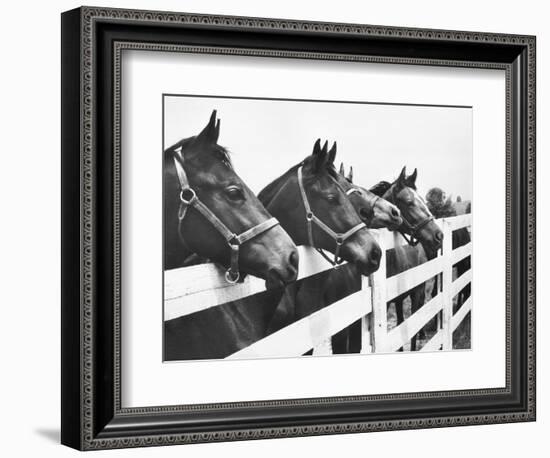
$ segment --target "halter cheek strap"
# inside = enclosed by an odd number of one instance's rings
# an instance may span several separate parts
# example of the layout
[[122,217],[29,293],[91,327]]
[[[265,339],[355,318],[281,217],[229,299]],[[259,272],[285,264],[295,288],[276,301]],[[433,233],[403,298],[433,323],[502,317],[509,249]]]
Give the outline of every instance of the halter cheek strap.
[[189,207],[192,207],[200,213],[223,237],[231,250],[230,263],[230,267],[226,270],[225,275],[226,281],[230,283],[237,283],[240,277],[239,266],[239,249],[242,244],[269,230],[280,223],[273,217],[251,228],[240,234],[236,234],[229,229],[198,197],[195,192],[190,186],[185,172],[182,165],[183,160],[180,153],[174,151],[174,161],[181,188],[180,193],[180,206],[178,212],[178,221],[179,219],[178,233],[181,234],[181,226],[186,215]]
[[[434,216],[429,213],[429,216],[419,222],[415,225],[411,224],[406,218],[402,211],[401,215],[403,222],[403,230],[399,230],[400,233],[410,246],[417,246],[420,242],[418,235],[417,235],[420,230],[430,222],[434,220]],[[392,199],[394,204],[396,204],[396,198],[395,193],[396,192],[392,191]]]
[[[341,247],[347,239],[360,230],[367,226],[362,222],[353,227],[344,233],[338,233],[334,231],[315,215],[311,209],[305,190],[303,183],[302,172],[302,166],[300,166],[297,171],[299,188],[306,214],[306,224],[308,236],[308,244],[313,247],[329,262],[333,265],[338,265],[342,263],[343,259],[339,257]],[[316,247],[313,238],[313,224],[315,224],[331,238],[334,240],[336,245],[334,255],[334,260],[330,260],[326,254],[321,249]]]

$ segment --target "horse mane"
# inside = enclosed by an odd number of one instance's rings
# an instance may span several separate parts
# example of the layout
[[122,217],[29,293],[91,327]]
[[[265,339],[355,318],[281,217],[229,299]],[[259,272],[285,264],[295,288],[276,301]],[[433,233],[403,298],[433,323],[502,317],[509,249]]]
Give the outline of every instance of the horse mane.
[[[233,166],[229,151],[227,148],[217,144],[215,144],[212,149],[212,151],[218,159],[226,165],[231,169],[233,169]],[[193,137],[184,138],[166,149],[165,151],[165,155],[173,155],[176,150],[180,148],[184,151],[192,142],[197,137],[193,136]]]
[[[388,190],[392,186],[397,183],[398,179],[395,180],[395,181],[391,183],[387,181],[382,181],[370,188],[369,190],[379,197],[382,197]],[[416,184],[411,185],[405,182],[407,186],[416,191],[417,191],[417,189]]]
[[370,188],[369,191],[380,197],[382,197],[388,190],[392,185],[394,183],[391,183],[386,181],[382,181]]

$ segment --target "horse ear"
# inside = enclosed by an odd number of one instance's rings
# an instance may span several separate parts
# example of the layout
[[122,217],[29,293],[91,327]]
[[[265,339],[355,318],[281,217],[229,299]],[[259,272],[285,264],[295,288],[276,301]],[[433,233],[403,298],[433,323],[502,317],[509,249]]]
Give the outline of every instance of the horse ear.
[[316,175],[320,172],[326,167],[328,155],[327,154],[327,150],[328,142],[326,142],[321,149],[320,146],[320,140],[318,140],[315,145],[313,154],[312,159],[311,167],[312,173]]
[[341,162],[339,172],[340,175],[345,176],[345,173],[344,166],[343,162]]
[[222,120],[218,119],[215,128],[215,133],[214,131],[215,137],[215,141],[217,144],[218,137],[219,139],[220,127],[221,121]]
[[349,171],[347,178],[347,180],[351,183],[353,183],[353,168],[351,165]]
[[323,145],[321,152],[325,155],[327,154],[328,148],[328,141],[327,139]]
[[217,111],[213,109],[210,119],[208,123],[204,128],[198,135],[195,140],[199,142],[217,143],[219,135],[220,125],[220,120],[216,121]]
[[335,141],[332,146],[328,153],[328,164],[334,164],[334,162],[337,150],[337,144]]
[[405,185],[406,177],[406,167],[405,165],[402,169],[400,174],[396,182],[398,186],[403,186]]
[[413,189],[416,185],[415,186],[417,175],[417,169],[415,168],[414,172],[410,176],[406,178],[406,183],[409,187],[413,187]]
[[320,138],[318,138],[315,143],[313,149],[312,154],[315,155],[319,154],[321,150],[320,142]]

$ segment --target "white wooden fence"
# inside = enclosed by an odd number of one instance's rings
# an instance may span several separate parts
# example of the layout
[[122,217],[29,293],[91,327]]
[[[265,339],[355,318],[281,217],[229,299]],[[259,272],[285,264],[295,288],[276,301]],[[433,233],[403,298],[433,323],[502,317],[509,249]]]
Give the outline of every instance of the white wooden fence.
[[[452,333],[472,309],[471,295],[453,315],[453,298],[473,279],[471,269],[453,281],[453,265],[472,254],[472,242],[452,250],[452,231],[471,226],[471,214],[436,220],[444,234],[443,253],[436,258],[392,277],[386,278],[386,250],[407,243],[398,233],[382,230],[372,230],[383,250],[379,270],[369,277],[362,277],[362,289],[302,319],[229,356],[228,358],[282,357],[299,356],[312,349],[319,355],[331,353],[330,338],[356,321],[362,321],[361,353],[373,353],[393,352],[402,347],[439,313],[438,330],[423,346],[420,351],[452,350]],[[249,276],[241,284],[229,285],[225,280],[223,270],[212,264],[204,264],[195,266],[165,271],[164,321],[170,320],[214,307],[264,291],[264,280]],[[387,314],[387,302],[439,274],[442,291],[399,325],[388,331]],[[300,261],[298,280],[332,268],[316,251],[308,247],[299,247]]]

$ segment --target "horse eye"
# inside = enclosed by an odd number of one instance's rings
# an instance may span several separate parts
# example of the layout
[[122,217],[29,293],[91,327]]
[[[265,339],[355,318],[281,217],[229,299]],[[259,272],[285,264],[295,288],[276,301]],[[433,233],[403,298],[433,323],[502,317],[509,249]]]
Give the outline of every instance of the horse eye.
[[338,198],[337,196],[333,194],[329,194],[328,196],[327,194],[327,200],[331,203],[336,203],[338,202]]
[[232,200],[243,200],[244,198],[244,194],[242,190],[236,186],[231,186],[226,189],[226,193],[228,197]]

